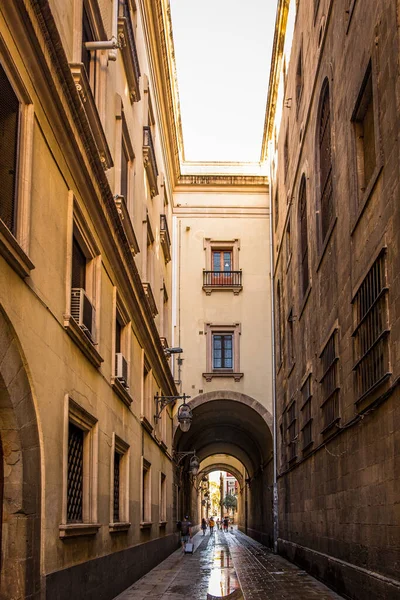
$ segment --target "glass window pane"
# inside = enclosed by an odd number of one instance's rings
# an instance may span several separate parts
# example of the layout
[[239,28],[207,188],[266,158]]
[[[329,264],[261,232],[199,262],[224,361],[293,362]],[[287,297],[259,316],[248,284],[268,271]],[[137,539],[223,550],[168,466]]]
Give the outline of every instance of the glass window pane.
[[212,270],[216,271],[220,271],[221,269],[221,253],[219,252],[213,252],[213,266]]

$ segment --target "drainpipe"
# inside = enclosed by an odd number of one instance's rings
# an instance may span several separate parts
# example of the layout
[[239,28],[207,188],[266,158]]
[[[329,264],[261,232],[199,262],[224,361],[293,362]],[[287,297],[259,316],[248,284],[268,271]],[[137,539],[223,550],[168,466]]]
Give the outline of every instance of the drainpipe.
[[269,196],[270,198],[270,267],[271,289],[271,328],[272,350],[272,395],[273,417],[273,506],[273,545],[274,553],[278,554],[278,498],[277,475],[277,413],[276,390],[276,366],[275,343],[275,312],[274,289],[274,270],[273,247],[272,205],[271,182],[271,170],[269,170],[270,192]]

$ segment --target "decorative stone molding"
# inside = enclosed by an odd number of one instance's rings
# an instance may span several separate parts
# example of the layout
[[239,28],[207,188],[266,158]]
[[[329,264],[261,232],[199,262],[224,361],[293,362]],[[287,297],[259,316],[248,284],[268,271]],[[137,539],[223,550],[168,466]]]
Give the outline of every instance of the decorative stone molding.
[[0,253],[10,265],[18,274],[22,278],[28,277],[30,273],[35,267],[30,259],[21,247],[16,239],[0,218]]
[[70,67],[77,91],[86,114],[99,155],[104,170],[110,169],[113,165],[112,157],[101,121],[87,76],[83,63],[70,63]]
[[118,378],[114,377],[112,377],[112,387],[114,391],[124,403],[126,406],[130,407],[132,403],[133,399],[128,390],[119,380]]
[[171,249],[170,251],[171,243],[167,220],[167,216],[164,214],[160,214],[160,241],[163,251],[166,264],[171,261]]
[[129,94],[131,103],[137,102],[141,99],[139,82],[140,76],[140,69],[133,28],[131,19],[128,7],[124,16],[118,18],[118,39],[120,46],[120,50],[124,64],[126,76],[128,84]]
[[143,282],[143,287],[144,291],[153,318],[158,314],[158,311],[154,296],[149,282]]
[[157,184],[158,170],[155,156],[155,152],[151,132],[150,126],[144,126],[143,129],[143,161],[149,183],[150,188],[151,198],[154,198],[159,192]]
[[204,373],[202,374],[206,381],[208,382],[212,381],[213,378],[233,378],[235,382],[239,382],[243,376],[244,375],[243,373],[229,372],[228,371],[222,372],[218,372],[214,371],[216,372],[212,372]]
[[129,213],[127,207],[125,198],[122,196],[115,196],[115,203],[127,238],[129,242],[131,251],[134,256],[140,252],[140,248],[137,239]]
[[104,360],[96,349],[93,344],[85,334],[73,317],[70,315],[64,315],[64,327],[71,338],[93,365],[97,368],[99,368]]
[[91,524],[87,523],[72,523],[72,524],[59,525],[59,538],[64,539],[81,536],[91,536],[96,535],[102,524],[96,523]]

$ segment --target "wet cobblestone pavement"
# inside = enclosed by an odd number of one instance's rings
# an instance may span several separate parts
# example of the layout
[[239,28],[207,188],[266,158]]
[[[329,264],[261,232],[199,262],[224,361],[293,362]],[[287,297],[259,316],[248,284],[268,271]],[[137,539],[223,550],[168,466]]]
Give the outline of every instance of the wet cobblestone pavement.
[[113,600],[206,600],[209,593],[209,598],[226,597],[230,593],[237,593],[241,586],[244,600],[339,600],[341,597],[307,574],[281,557],[274,555],[267,548],[236,530],[228,533],[216,532],[212,535],[199,533],[194,537],[195,551],[193,555],[184,555],[179,549],[155,568]]

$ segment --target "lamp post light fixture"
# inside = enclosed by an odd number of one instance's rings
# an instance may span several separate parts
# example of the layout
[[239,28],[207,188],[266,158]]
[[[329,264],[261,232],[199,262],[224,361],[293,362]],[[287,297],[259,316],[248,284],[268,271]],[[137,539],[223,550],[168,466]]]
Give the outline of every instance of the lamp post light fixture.
[[189,431],[193,417],[191,408],[186,404],[186,400],[191,397],[186,395],[186,394],[174,396],[159,396],[158,391],[154,397],[156,404],[156,413],[154,417],[157,422],[161,418],[161,414],[165,407],[179,399],[183,399],[183,404],[179,407],[177,416],[180,427],[183,432]]
[[174,455],[175,461],[177,465],[187,456],[192,455],[189,465],[189,470],[191,475],[196,476],[198,473],[200,465],[200,461],[196,454],[195,450],[184,452],[175,452]]

